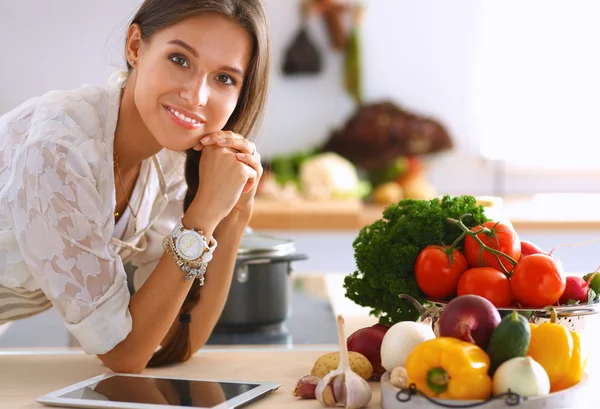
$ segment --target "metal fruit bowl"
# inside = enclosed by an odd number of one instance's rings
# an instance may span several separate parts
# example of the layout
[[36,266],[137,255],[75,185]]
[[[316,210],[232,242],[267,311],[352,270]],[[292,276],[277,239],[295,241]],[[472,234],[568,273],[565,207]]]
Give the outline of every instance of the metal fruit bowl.
[[[600,317],[600,301],[588,304],[554,306],[557,317],[557,322],[578,333],[582,333],[586,325],[591,321]],[[531,323],[538,324],[545,322],[550,321],[551,317],[550,311],[543,309],[523,308],[513,307],[507,308],[497,308],[501,315],[504,316],[512,311],[516,311],[528,318]],[[443,302],[432,300],[427,300],[427,302],[439,308],[443,309],[447,302]]]

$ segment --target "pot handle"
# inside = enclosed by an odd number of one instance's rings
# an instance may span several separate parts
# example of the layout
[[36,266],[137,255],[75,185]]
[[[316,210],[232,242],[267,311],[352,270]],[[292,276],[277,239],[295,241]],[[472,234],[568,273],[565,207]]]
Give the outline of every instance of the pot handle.
[[[251,258],[238,260],[235,272],[236,278],[239,283],[244,283],[248,281],[248,266],[250,265],[269,264],[275,262],[288,262],[290,263],[294,261],[304,260],[308,259],[308,256],[301,254],[290,254],[290,255],[275,257],[264,257],[257,256],[257,258]],[[290,265],[289,273],[291,273],[291,267]]]
[[236,266],[236,278],[239,283],[244,283],[248,281],[248,266],[251,265],[266,264],[270,263],[271,259],[265,258],[260,259],[253,259],[242,261]]
[[308,259],[308,256],[304,254],[292,254],[277,256],[267,256],[259,254],[253,255],[249,254],[249,255],[238,256],[237,263],[238,265],[249,264],[263,264],[275,262],[286,262],[306,260]]

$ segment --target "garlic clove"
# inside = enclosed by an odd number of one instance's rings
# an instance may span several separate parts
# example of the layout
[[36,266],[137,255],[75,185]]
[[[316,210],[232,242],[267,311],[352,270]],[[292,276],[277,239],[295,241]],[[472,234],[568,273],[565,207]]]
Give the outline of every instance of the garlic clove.
[[305,399],[315,399],[315,391],[318,384],[321,379],[317,376],[312,375],[308,375],[301,378],[298,382],[292,394],[297,397]]
[[338,370],[332,370],[332,371],[320,380],[315,390],[315,397],[322,405],[326,407],[335,406],[336,401],[335,397],[331,383]]
[[321,397],[320,400],[317,396],[317,398],[322,405],[327,407],[336,406],[337,402],[332,388],[331,385],[326,385],[320,395]]
[[394,368],[390,374],[390,383],[394,386],[401,389],[408,387],[409,379],[405,367],[398,367]]
[[315,390],[315,397],[323,406],[328,407],[336,406],[336,399],[333,387],[333,383],[336,377],[339,375],[338,370],[333,370],[323,378],[319,382]]
[[340,374],[333,378],[331,383],[333,392],[334,399],[335,397],[336,404],[340,404],[345,405],[346,399],[345,378],[345,374]]
[[344,404],[345,409],[358,409],[367,406],[371,400],[372,396],[372,391],[370,385],[361,377],[354,373],[347,373],[345,385],[346,397]]

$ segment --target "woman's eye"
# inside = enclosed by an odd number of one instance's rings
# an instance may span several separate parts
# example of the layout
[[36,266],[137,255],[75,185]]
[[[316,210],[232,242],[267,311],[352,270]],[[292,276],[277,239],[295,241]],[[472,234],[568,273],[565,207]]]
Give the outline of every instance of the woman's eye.
[[178,54],[174,54],[169,57],[172,62],[182,67],[187,68],[189,67],[187,60],[182,56]]
[[227,85],[235,85],[236,82],[231,76],[223,74],[221,74],[217,76],[217,80]]

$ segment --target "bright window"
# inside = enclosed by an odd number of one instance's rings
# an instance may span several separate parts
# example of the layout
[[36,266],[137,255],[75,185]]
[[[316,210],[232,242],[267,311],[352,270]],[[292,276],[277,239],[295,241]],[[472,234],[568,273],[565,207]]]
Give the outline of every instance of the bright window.
[[501,1],[482,1],[478,31],[475,36],[471,100],[474,135],[478,137],[482,154],[487,158],[502,161],[517,168],[565,170],[600,170],[600,56],[600,0],[560,1],[553,0]]

